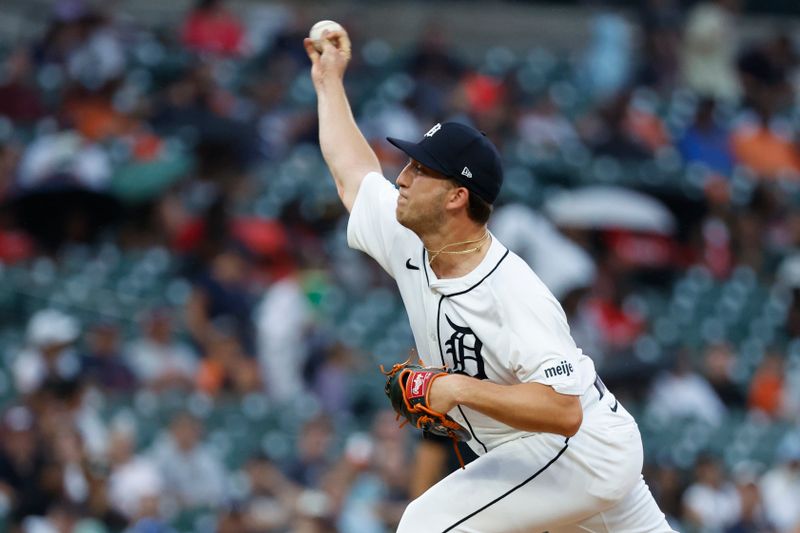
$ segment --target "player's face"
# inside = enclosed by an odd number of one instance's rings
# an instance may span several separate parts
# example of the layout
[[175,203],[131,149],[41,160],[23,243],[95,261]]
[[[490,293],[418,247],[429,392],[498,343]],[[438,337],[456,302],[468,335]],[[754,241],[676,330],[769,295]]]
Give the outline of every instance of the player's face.
[[445,208],[446,196],[453,187],[452,183],[444,176],[412,159],[404,168],[399,175],[396,181],[399,191],[396,213],[397,220],[403,225],[418,234],[426,233],[439,227],[445,221]]

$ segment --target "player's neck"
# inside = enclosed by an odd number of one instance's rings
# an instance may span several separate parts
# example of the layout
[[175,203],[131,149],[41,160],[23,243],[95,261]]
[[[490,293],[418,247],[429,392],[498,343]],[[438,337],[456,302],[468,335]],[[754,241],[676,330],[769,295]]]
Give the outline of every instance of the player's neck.
[[462,277],[476,268],[486,255],[491,243],[491,238],[486,227],[470,225],[465,227],[455,228],[444,228],[435,234],[421,237],[426,250],[430,267],[439,279]]

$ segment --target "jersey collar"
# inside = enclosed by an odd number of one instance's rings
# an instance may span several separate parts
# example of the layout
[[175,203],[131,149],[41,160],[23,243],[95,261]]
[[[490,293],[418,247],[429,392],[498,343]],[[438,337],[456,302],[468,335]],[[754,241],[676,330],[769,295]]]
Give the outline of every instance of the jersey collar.
[[426,278],[430,289],[445,296],[453,296],[467,292],[482,282],[491,275],[508,254],[507,248],[500,243],[492,233],[490,247],[480,264],[467,274],[458,278],[439,279],[429,266],[427,252],[422,247],[422,262]]

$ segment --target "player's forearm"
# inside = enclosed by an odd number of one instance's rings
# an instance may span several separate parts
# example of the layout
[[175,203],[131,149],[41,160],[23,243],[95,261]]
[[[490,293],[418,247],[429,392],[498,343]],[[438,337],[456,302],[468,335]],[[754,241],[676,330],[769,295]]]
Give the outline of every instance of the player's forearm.
[[358,128],[349,105],[344,88],[340,80],[329,80],[317,87],[320,143],[323,156],[335,180],[340,197],[348,211],[351,209],[361,182],[366,174],[373,171],[380,172],[380,165],[377,157]]
[[582,422],[582,410],[579,397],[560,394],[549,386],[537,383],[526,383],[515,385],[501,385],[464,376],[455,375],[459,380],[451,382],[456,403],[468,407],[515,428],[525,431],[554,433],[566,436],[573,436],[578,430]]

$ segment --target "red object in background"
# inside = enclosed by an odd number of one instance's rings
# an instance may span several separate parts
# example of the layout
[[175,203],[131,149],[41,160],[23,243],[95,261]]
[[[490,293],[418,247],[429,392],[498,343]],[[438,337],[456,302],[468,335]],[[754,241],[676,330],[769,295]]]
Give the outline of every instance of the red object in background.
[[208,52],[229,55],[239,55],[243,49],[244,29],[238,19],[232,14],[222,9],[198,9],[191,13],[186,20],[181,31],[182,40],[185,46],[199,52]]
[[142,162],[155,160],[160,154],[163,147],[163,141],[157,136],[150,133],[144,133],[135,137],[133,147],[133,155],[136,160]]
[[502,101],[505,95],[505,90],[501,81],[489,76],[478,74],[470,74],[464,81],[465,92],[471,109],[475,112],[481,113],[489,111],[497,107]]
[[[296,267],[289,251],[289,238],[285,228],[279,221],[254,217],[241,217],[232,221],[230,226],[231,236],[249,250],[255,257],[256,266],[266,274],[271,280],[280,279],[295,272]],[[206,234],[205,222],[201,219],[193,219],[188,222],[180,229],[172,243],[174,249],[179,252],[186,253],[196,249],[204,238]]]
[[603,235],[608,246],[625,265],[638,267],[659,268],[674,266],[676,255],[676,242],[667,236],[638,233],[621,230],[610,230]]
[[240,217],[233,221],[233,234],[254,253],[261,256],[273,256],[286,253],[288,246],[288,237],[282,223],[273,220],[254,217]]
[[612,302],[597,298],[588,301],[588,308],[594,318],[594,322],[600,329],[606,342],[615,347],[628,347],[642,334],[646,322],[638,316],[627,313]]
[[10,264],[30,258],[33,254],[34,250],[34,245],[30,238],[21,232],[13,231],[4,231],[0,230],[0,262]]

